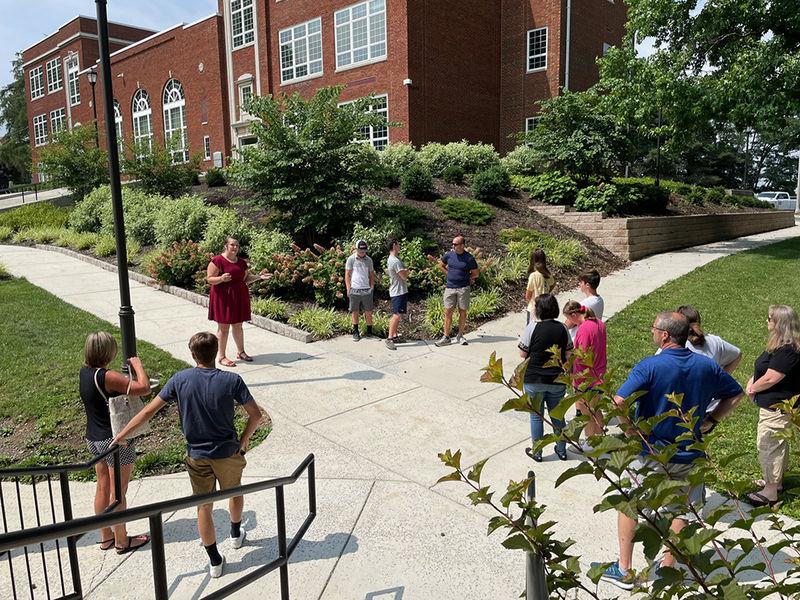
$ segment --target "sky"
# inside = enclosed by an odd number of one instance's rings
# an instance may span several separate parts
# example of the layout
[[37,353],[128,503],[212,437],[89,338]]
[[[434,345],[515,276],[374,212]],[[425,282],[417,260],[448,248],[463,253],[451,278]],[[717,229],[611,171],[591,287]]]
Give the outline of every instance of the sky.
[[[36,43],[56,31],[59,27],[78,15],[96,16],[96,4],[94,0],[29,0],[22,2],[15,0],[0,0],[0,14],[4,15],[0,21],[0,87],[12,82],[11,65],[17,52]],[[189,23],[217,12],[218,0],[108,0],[107,11],[109,20],[157,30],[162,30],[182,22]]]

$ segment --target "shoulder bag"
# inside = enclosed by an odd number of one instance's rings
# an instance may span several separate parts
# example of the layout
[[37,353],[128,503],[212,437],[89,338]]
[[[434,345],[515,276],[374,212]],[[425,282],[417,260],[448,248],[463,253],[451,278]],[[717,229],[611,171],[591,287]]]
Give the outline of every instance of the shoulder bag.
[[[107,403],[109,409],[112,432],[114,437],[125,428],[128,424],[144,407],[141,397],[129,395],[132,382],[129,378],[126,394],[109,397],[105,394],[99,384],[97,377],[99,369],[95,371],[94,380],[95,386]],[[145,422],[128,434],[127,438],[134,438],[148,433],[152,430],[149,422]]]

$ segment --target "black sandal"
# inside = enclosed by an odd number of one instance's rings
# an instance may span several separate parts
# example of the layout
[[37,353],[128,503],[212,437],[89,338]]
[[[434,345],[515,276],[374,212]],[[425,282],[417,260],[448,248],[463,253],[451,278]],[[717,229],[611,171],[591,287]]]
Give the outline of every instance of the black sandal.
[[[115,546],[116,552],[119,556],[127,553],[132,552],[140,548],[150,542],[150,537],[147,535],[131,536],[127,536],[128,545],[125,547],[121,547]],[[141,543],[134,545],[133,541],[137,539],[142,539]]]
[[773,507],[779,503],[780,499],[771,500],[762,494],[757,492],[753,492],[744,495],[741,500],[749,504],[755,508],[767,506]]
[[97,543],[102,551],[107,551],[115,547],[115,539],[111,538],[106,540],[102,540]]

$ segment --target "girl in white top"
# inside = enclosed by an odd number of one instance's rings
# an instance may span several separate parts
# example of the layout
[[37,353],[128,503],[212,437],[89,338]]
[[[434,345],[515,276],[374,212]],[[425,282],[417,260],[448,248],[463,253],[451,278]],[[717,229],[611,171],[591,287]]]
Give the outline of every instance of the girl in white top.
[[695,353],[709,357],[728,373],[732,373],[741,361],[742,354],[740,349],[718,336],[705,333],[701,327],[701,319],[699,311],[691,305],[680,306],[676,311],[686,317],[690,326],[689,335],[685,346]]
[[528,271],[528,279],[525,294],[525,299],[527,303],[527,317],[526,324],[530,322],[532,315],[535,315],[535,298],[540,295],[550,293],[554,289],[556,284],[554,279],[547,267],[546,256],[542,248],[538,248],[532,252],[530,259]]

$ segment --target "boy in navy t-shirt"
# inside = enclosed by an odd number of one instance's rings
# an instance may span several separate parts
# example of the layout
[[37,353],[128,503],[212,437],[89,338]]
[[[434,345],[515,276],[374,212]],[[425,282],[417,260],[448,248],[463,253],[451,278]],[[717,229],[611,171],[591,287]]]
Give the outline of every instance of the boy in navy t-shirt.
[[[261,422],[261,412],[240,375],[216,369],[214,362],[218,347],[217,337],[207,332],[201,332],[190,338],[189,347],[197,366],[177,373],[168,381],[161,391],[113,440],[124,445],[127,433],[148,420],[167,404],[177,402],[183,432],[187,442],[188,456],[185,460],[194,495],[206,494],[215,491],[217,482],[221,490],[240,486],[243,469],[246,464],[244,456],[251,437]],[[209,572],[211,577],[221,577],[225,558],[218,552],[212,513],[213,504],[198,505],[198,529],[209,558]],[[244,499],[242,495],[229,499],[232,547],[239,549],[247,536],[241,526]],[[237,436],[234,421],[235,403],[240,403],[248,414],[248,421],[241,437]]]

